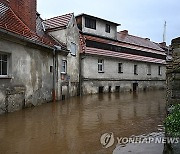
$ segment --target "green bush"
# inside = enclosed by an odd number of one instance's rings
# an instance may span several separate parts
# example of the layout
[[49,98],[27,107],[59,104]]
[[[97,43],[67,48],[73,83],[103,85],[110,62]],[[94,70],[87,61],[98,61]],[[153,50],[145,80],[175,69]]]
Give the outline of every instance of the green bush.
[[169,136],[170,135],[174,137],[179,137],[180,135],[180,104],[173,106],[173,108],[172,113],[169,114],[165,120],[165,129]]

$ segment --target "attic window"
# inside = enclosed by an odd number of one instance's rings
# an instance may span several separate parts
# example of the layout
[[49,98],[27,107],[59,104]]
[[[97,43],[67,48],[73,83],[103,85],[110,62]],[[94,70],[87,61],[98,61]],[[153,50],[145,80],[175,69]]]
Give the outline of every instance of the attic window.
[[108,33],[110,33],[110,26],[111,25],[107,24],[106,25],[105,31]]
[[86,17],[85,18],[85,27],[93,29],[96,29],[96,20]]

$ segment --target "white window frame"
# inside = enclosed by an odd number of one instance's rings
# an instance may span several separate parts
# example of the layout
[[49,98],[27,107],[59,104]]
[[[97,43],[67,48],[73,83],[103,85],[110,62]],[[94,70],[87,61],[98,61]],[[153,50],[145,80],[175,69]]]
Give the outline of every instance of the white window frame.
[[[77,45],[75,43],[71,42],[71,50],[71,55],[76,56],[77,50]],[[74,49],[74,52],[72,52],[73,51]]]
[[[98,73],[104,73],[104,60],[102,59],[98,59]],[[100,69],[101,68],[103,69]]]
[[[7,64],[7,74],[6,75],[2,75],[2,72],[0,72],[0,78],[7,77],[8,77],[9,73],[9,55],[4,53],[0,53],[0,58],[2,55],[6,55],[7,57],[7,62],[6,60]],[[0,60],[0,67],[1,67],[0,71],[2,71],[2,64],[3,60]]]
[[62,60],[61,75],[62,74],[66,74],[67,72],[67,60]]

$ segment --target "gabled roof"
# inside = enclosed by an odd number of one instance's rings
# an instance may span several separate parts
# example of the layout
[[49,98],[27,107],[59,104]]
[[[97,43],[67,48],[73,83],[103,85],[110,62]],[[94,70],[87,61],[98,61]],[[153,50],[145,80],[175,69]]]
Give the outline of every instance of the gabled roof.
[[48,35],[40,36],[37,35],[36,32],[31,31],[28,27],[27,25],[26,25],[20,20],[9,6],[1,2],[0,3],[0,29],[4,30],[25,38],[36,43],[48,46],[49,47],[53,47],[55,45],[59,45],[59,43],[58,43],[49,36]]
[[139,46],[151,49],[153,49],[164,52],[165,51],[161,48],[155,43],[151,41],[149,40],[151,39],[146,38],[142,38],[137,36],[129,35],[127,30],[123,30],[125,31],[121,31],[117,33],[117,37],[118,41],[119,41],[130,44]]
[[74,14],[72,13],[68,13],[70,14],[64,14],[66,15],[59,16],[44,20],[44,23],[43,21],[45,28],[45,29],[49,30],[50,29],[60,28],[63,27],[67,27],[71,19]]

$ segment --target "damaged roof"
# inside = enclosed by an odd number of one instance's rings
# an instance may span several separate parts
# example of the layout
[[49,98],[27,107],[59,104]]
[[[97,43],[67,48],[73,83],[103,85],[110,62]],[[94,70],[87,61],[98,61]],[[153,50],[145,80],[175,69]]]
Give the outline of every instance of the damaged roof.
[[0,29],[7,31],[12,33],[23,37],[29,40],[35,42],[33,43],[38,43],[40,45],[44,45],[50,47],[54,47],[54,45],[59,45],[63,48],[67,48],[62,44],[61,44],[49,36],[50,35],[45,34],[42,36],[37,35],[37,33],[32,31],[26,24],[24,24],[22,20],[18,18],[11,8],[9,6],[2,2],[0,2]]
[[72,13],[68,13],[70,14],[67,14],[59,16],[44,20],[44,23],[43,21],[46,30],[58,28],[65,27],[67,27],[71,19],[74,14]]

